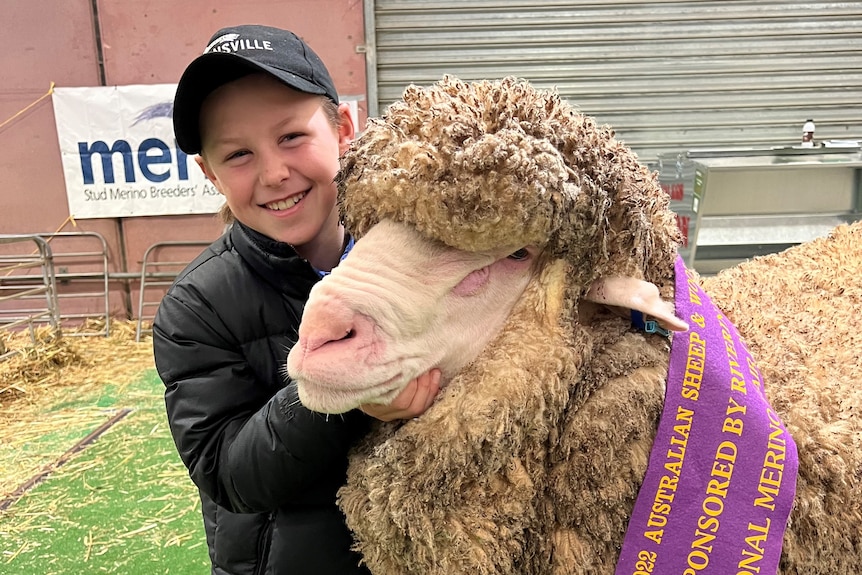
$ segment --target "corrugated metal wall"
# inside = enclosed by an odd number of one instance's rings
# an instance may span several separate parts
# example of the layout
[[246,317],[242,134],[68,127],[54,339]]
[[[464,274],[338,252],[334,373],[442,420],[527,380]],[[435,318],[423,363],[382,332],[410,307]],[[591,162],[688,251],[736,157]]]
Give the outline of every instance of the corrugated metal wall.
[[649,162],[662,152],[696,148],[786,145],[798,142],[805,118],[816,119],[818,139],[862,139],[862,2],[815,2],[762,0],[674,1],[631,2],[623,0],[585,1],[537,0],[376,0],[366,11],[366,28],[373,30],[376,64],[369,74],[369,100],[378,102],[378,113],[399,96],[408,83],[429,84],[448,72],[467,80],[517,75],[541,87],[555,87],[583,112],[615,127],[617,134]]

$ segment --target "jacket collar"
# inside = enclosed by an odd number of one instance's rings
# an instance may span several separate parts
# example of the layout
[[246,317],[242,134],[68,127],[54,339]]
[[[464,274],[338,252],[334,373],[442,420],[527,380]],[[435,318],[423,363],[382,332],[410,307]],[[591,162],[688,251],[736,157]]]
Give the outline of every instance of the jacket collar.
[[231,242],[238,253],[262,278],[280,291],[294,297],[306,298],[309,290],[320,278],[311,265],[300,257],[289,244],[274,240],[252,229],[236,220],[230,231]]

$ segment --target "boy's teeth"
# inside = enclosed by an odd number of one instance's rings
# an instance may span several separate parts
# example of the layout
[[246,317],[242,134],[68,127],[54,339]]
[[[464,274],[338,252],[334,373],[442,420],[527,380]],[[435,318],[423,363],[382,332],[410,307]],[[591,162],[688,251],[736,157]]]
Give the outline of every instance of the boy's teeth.
[[285,210],[293,206],[297,203],[303,198],[305,194],[298,194],[287,199],[276,202],[272,202],[264,205],[269,209],[276,210]]

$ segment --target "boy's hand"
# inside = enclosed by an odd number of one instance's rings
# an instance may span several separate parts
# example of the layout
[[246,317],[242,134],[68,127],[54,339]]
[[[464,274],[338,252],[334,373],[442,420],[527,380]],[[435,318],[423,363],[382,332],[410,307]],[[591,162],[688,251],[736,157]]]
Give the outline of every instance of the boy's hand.
[[433,402],[439,390],[441,374],[440,370],[435,368],[410,381],[397,397],[389,405],[369,404],[360,405],[359,409],[368,415],[386,422],[398,419],[411,419],[424,413]]

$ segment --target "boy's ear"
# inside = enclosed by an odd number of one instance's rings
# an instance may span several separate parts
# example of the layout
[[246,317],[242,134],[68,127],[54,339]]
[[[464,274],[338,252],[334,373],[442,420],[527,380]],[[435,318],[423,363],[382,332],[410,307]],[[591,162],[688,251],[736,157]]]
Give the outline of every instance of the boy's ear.
[[199,155],[194,157],[197,164],[203,173],[206,178],[215,186],[217,190],[221,193],[220,189],[214,174],[210,169],[207,164],[205,160]]
[[342,154],[347,150],[355,138],[356,133],[354,119],[351,113],[349,104],[343,102],[338,105],[339,122],[338,129],[339,153]]

